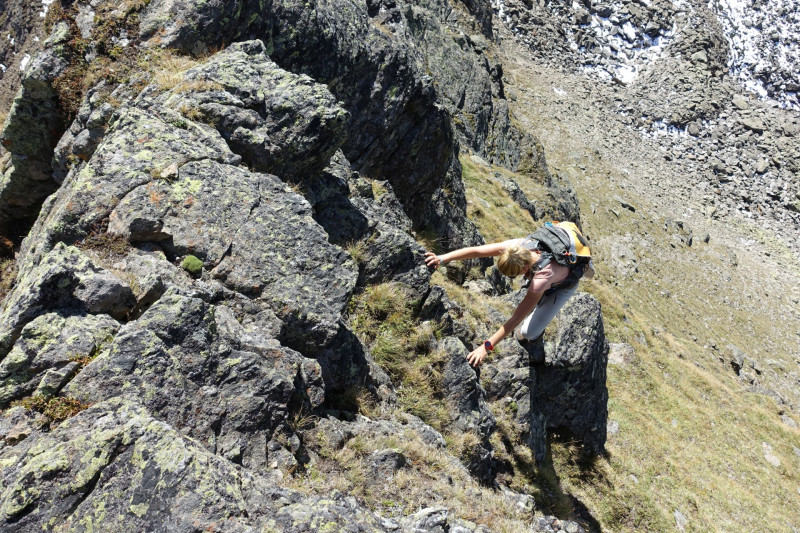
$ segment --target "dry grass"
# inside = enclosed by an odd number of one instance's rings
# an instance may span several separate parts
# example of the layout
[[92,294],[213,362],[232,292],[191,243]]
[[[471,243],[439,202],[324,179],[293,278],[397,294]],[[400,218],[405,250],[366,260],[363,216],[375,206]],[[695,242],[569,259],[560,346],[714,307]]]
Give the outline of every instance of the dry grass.
[[[442,272],[437,270],[431,278],[433,284],[443,287],[448,297],[462,308],[466,313],[465,318],[469,326],[473,329],[479,329],[483,326],[496,327],[489,317],[489,308],[494,308],[509,317],[514,309],[507,301],[472,292],[460,285],[451,281]],[[498,345],[498,350],[502,349],[502,345]],[[496,354],[503,353],[500,351]]]
[[75,415],[89,407],[89,404],[85,404],[74,398],[57,396],[50,398],[35,395],[11,403],[10,407],[15,407],[20,406],[40,413],[47,417],[50,421],[51,426],[56,425],[65,420]]
[[351,302],[349,314],[351,327],[369,348],[376,362],[388,372],[397,387],[398,400],[400,408],[419,417],[441,431],[450,421],[449,413],[442,399],[441,373],[445,360],[445,354],[437,350],[431,350],[431,341],[438,335],[437,326],[431,322],[421,323],[414,318],[410,300],[403,286],[395,283],[385,283],[368,287]]
[[364,264],[366,257],[366,243],[363,241],[351,241],[344,244],[344,249],[351,257],[357,264]]
[[387,186],[383,182],[376,180],[372,180],[371,185],[372,185],[373,195],[376,200],[388,192]]
[[17,274],[17,265],[15,259],[4,259],[0,261],[0,304],[13,289]]
[[125,257],[130,250],[131,246],[129,242],[123,237],[110,234],[102,230],[91,231],[84,239],[76,243],[77,247],[83,250],[88,250],[96,252],[104,264],[111,264]]
[[417,242],[426,250],[435,254],[446,253],[442,246],[443,240],[441,236],[430,230],[423,230],[416,233],[415,237]]
[[[573,443],[556,440],[551,443],[552,468],[561,491],[586,507],[605,532],[674,531],[676,509],[690,519],[685,531],[792,531],[800,526],[796,511],[800,496],[800,460],[793,447],[800,447],[800,432],[782,423],[779,414],[784,408],[769,397],[748,392],[745,382],[733,375],[728,364],[719,361],[728,343],[734,343],[753,358],[792,368],[785,356],[796,351],[795,318],[781,310],[791,309],[791,291],[766,295],[767,288],[746,283],[746,273],[759,269],[757,253],[740,254],[738,267],[729,260],[733,238],[714,240],[708,246],[695,242],[695,246],[672,245],[671,235],[664,228],[665,217],[678,217],[684,208],[663,212],[623,181],[627,173],[614,166],[614,154],[595,150],[578,131],[572,139],[570,127],[547,107],[537,116],[536,106],[521,100],[520,112],[527,115],[525,123],[536,124],[553,143],[547,147],[547,162],[569,174],[578,191],[585,233],[591,236],[598,274],[597,280],[581,285],[601,302],[608,341],[629,343],[636,352],[632,363],[608,366],[609,420],[619,424],[619,432],[608,437],[608,455],[587,466]],[[625,273],[611,254],[619,242],[630,243],[636,254],[638,272]],[[529,479],[520,465],[511,484],[521,488]],[[618,208],[618,196],[638,206],[635,213]],[[525,193],[540,185],[523,177],[517,181]],[[770,445],[780,465],[770,464],[763,443]],[[554,498],[553,507],[565,511],[570,501]],[[748,238],[768,245],[769,238],[754,232]],[[750,233],[751,229],[727,226],[719,231]],[[781,259],[782,268],[791,268],[797,259]],[[535,94],[546,95],[553,90],[547,86]]]
[[199,64],[199,61],[188,56],[180,55],[168,49],[154,49],[149,51],[140,58],[139,63],[147,72],[153,73],[152,82],[161,90],[165,91],[174,89],[182,84],[190,84],[193,82],[185,81],[184,75],[187,70]]
[[467,215],[476,225],[487,242],[495,242],[529,234],[535,228],[536,224],[529,212],[523,209],[515,202],[501,186],[490,178],[490,173],[495,172],[501,173],[518,181],[523,180],[523,176],[515,175],[504,169],[482,163],[466,155],[462,155],[460,159],[462,167],[462,177],[466,189],[468,205],[467,210]]
[[202,122],[205,118],[205,114],[199,109],[195,107],[191,106],[187,104],[182,104],[178,110],[182,115],[188,119],[197,122]]
[[[304,441],[317,443],[316,451],[320,458],[312,468],[285,481],[290,488],[311,494],[324,494],[336,489],[359,497],[373,510],[384,516],[393,517],[406,516],[442,500],[452,512],[452,516],[488,526],[494,531],[511,533],[526,530],[532,517],[529,512],[515,509],[502,492],[479,486],[463,468],[454,463],[455,459],[450,453],[428,445],[413,431],[407,430],[399,434],[372,438],[357,436],[348,441],[341,449],[332,449],[324,435],[310,434]],[[367,459],[375,450],[395,449],[405,456],[407,465],[387,478],[385,475],[372,473]],[[448,436],[448,441],[453,441],[455,446],[466,449],[472,444],[468,439]]]

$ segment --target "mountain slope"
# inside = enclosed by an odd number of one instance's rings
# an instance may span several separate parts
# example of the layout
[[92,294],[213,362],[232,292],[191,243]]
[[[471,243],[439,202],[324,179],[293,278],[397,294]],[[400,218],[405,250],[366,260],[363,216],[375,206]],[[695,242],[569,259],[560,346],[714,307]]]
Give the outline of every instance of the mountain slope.
[[[0,318],[0,531],[80,529],[327,531],[796,531],[800,482],[798,310],[794,138],[797,113],[745,94],[729,74],[727,40],[712,8],[689,2],[562,3],[334,0],[253,2],[56,2],[40,28],[27,28],[18,35],[50,35],[25,70],[2,79],[4,90],[22,87],[4,123],[0,213],[3,261]],[[514,340],[505,340],[477,374],[464,357],[508,316],[522,293],[485,262],[473,261],[432,273],[423,266],[422,253],[529,234],[536,225],[555,218],[579,221],[591,241],[599,274],[548,328],[538,364]],[[571,425],[570,406],[587,406],[583,426]],[[545,463],[537,465],[530,447],[544,451],[548,432]],[[587,455],[584,444],[606,451]]]

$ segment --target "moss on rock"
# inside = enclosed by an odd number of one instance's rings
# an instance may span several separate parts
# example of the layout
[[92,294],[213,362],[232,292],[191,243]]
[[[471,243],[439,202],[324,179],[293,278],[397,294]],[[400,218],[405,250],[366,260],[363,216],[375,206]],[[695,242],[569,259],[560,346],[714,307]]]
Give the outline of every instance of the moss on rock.
[[202,261],[194,255],[188,255],[182,260],[181,267],[194,277],[199,277],[202,271],[203,265]]

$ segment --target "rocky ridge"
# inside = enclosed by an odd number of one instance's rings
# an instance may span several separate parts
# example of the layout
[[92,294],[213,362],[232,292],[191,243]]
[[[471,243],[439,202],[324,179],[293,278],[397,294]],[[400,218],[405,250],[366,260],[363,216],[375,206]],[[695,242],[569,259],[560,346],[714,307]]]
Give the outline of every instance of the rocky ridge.
[[[349,496],[313,497],[274,486],[318,465],[330,450],[301,420],[311,416],[327,433],[368,437],[406,426],[463,474],[463,483],[494,484],[498,466],[493,454],[494,419],[484,390],[464,356],[486,333],[465,322],[462,311],[430,279],[415,232],[433,232],[447,248],[483,242],[467,215],[458,153],[463,146],[496,164],[528,172],[555,192],[535,210],[559,218],[575,195],[549,173],[538,141],[513,126],[499,66],[484,41],[492,35],[485,3],[468,6],[477,18],[442,1],[411,5],[399,2],[321,3],[314,9],[289,0],[268,6],[168,1],[118,6],[96,2],[57,6],[49,36],[26,72],[3,128],[3,176],[0,186],[0,227],[16,248],[18,274],[0,308],[0,395],[3,411],[0,530],[33,531],[51,524],[189,531],[209,524],[232,532],[250,528],[286,531],[348,527],[361,531],[487,531],[486,526],[464,521],[443,507],[410,508],[388,520]],[[428,348],[444,354],[441,400],[449,412],[445,428],[474,442],[468,453],[456,460],[430,425],[394,415],[399,387],[372,357],[370,344],[357,335],[349,319],[353,298],[374,283],[390,283],[407,295],[415,318],[441,323],[441,337],[430,336]],[[552,367],[582,357],[589,367],[604,366],[607,352],[599,306],[587,295],[578,312],[594,321],[579,354],[555,344],[547,349]],[[605,418],[604,373],[596,375],[591,389],[594,421],[561,413],[551,423],[582,434],[591,431],[590,450],[602,452]],[[503,487],[502,496],[520,507],[520,518],[539,531],[581,531],[578,523],[534,518],[531,498]],[[405,466],[402,452],[377,449],[366,464],[383,473]],[[142,69],[148,60],[176,61],[175,50],[199,56],[156,78]],[[382,408],[385,420],[358,418],[347,398],[355,393]],[[80,409],[89,407],[60,425],[59,409]],[[458,29],[468,19],[476,34]],[[103,519],[113,509],[118,527]],[[89,75],[96,67],[106,74],[97,80]],[[518,365],[528,356],[518,347]]]

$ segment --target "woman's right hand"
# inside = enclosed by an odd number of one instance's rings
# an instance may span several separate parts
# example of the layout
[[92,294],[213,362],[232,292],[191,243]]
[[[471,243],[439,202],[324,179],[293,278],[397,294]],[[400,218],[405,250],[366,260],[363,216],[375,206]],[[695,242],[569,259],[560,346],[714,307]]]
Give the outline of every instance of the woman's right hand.
[[440,257],[435,254],[431,252],[425,252],[425,261],[427,266],[435,268],[443,264],[443,262]]

